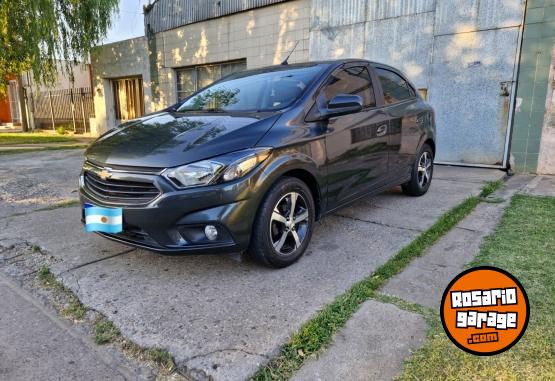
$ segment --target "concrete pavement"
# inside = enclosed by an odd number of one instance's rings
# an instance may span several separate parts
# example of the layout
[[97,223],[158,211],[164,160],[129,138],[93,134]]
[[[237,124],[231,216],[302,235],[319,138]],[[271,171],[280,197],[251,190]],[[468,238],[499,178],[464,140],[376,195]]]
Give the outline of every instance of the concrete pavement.
[[492,195],[492,199],[500,198],[496,202],[490,203],[485,202],[478,205],[474,211],[443,237],[421,257],[415,259],[399,274],[390,279],[381,290],[384,293],[392,295],[408,301],[438,310],[444,289],[455,276],[464,270],[465,266],[473,260],[479,252],[484,239],[494,231],[514,194],[524,189],[534,176],[514,176],[506,182],[504,187]]
[[[296,381],[313,380],[329,381],[341,379],[358,380],[392,380],[402,368],[403,360],[410,357],[411,351],[416,349],[423,343],[427,328],[422,316],[402,310],[392,305],[370,300],[362,304],[360,309],[334,337],[332,343],[321,355],[318,359],[307,361],[293,379]],[[493,194],[491,198],[492,202],[484,202],[478,205],[475,210],[444,236],[421,257],[415,259],[401,272],[389,280],[380,291],[412,303],[431,308],[438,313],[444,289],[454,277],[462,271],[479,254],[481,245],[486,237],[494,231],[514,194],[521,191],[538,192],[533,184],[539,184],[533,176],[514,176],[507,181],[504,187]]]
[[14,155],[0,155],[0,219],[15,213],[25,213],[51,205],[59,202],[78,198],[77,192],[78,186],[78,175],[83,163],[83,149],[72,150],[25,153]]
[[107,352],[94,344],[88,336],[75,330],[68,322],[61,319],[43,305],[27,292],[0,273],[0,339],[0,379],[13,381],[46,380],[132,380],[143,379],[143,376],[123,361],[112,356]]
[[309,360],[293,378],[292,381],[326,381],[347,380],[351,381],[390,380],[395,377],[403,363],[403,359],[409,357],[413,351],[424,343],[427,329],[427,324],[420,315],[402,310],[393,305],[370,300],[362,305],[345,326],[334,338],[333,345],[329,348],[316,360]]
[[[308,254],[295,265],[283,270],[271,270],[257,266],[249,261],[238,261],[237,257],[217,255],[168,257],[126,247],[83,232],[79,220],[81,211],[77,207],[38,212],[0,219],[0,240],[23,241],[43,247],[51,257],[49,266],[63,283],[74,291],[85,305],[100,312],[113,321],[126,337],[143,346],[166,348],[173,354],[181,371],[199,378],[213,377],[218,380],[244,380],[277,353],[282,343],[317,311],[355,283],[368,275],[437,220],[439,216],[472,194],[477,194],[485,181],[501,178],[505,173],[498,171],[449,167],[436,167],[435,179],[430,192],[422,198],[407,198],[397,189],[372,198],[366,198],[327,218],[317,226]],[[52,168],[33,159],[31,154],[20,154],[27,156],[22,163],[16,163],[23,173],[41,172],[46,194],[66,194],[77,177],[78,169],[67,165],[62,168]],[[61,187],[50,190],[48,178],[62,177]],[[20,204],[28,208],[23,199]],[[35,204],[29,202],[31,211]]]

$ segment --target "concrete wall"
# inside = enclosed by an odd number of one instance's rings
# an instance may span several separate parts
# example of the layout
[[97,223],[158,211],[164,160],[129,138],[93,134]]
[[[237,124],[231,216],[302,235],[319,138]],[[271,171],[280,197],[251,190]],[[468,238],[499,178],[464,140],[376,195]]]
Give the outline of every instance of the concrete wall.
[[551,72],[553,65],[553,48],[555,41],[555,0],[529,0],[524,30],[517,97],[519,106],[515,115],[511,149],[516,165],[516,172],[526,172],[555,173],[555,147],[552,90],[553,78]]
[[310,0],[295,0],[189,25],[155,34],[150,43],[152,65],[158,68],[154,81],[158,84],[155,102],[157,108],[165,107],[177,102],[175,69],[192,65],[219,62],[246,58],[248,68],[253,68],[281,63],[299,40],[298,46],[288,62],[303,62],[308,60]]
[[552,60],[550,73],[548,81],[549,81],[548,91],[546,99],[546,110],[540,145],[538,163],[538,168],[537,172],[541,174],[546,174],[555,175],[555,45],[552,51]]
[[116,122],[112,89],[111,79],[140,76],[143,80],[145,113],[153,112],[156,108],[152,101],[152,87],[150,81],[149,61],[148,56],[147,41],[145,37],[140,37],[93,48],[91,55],[91,59],[93,78],[93,86],[95,110],[95,127],[96,131],[92,131],[93,134],[100,134],[109,129],[115,127]]
[[310,29],[310,59],[315,60],[335,58],[366,58],[371,60],[390,64],[404,71],[418,87],[427,88],[429,84],[429,67],[432,50],[435,0],[409,1],[367,0],[313,0],[312,5]]

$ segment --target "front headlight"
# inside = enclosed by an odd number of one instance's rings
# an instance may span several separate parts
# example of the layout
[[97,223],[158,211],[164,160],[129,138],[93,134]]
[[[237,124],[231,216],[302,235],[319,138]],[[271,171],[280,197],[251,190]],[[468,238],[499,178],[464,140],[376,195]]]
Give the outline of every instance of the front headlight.
[[224,172],[222,177],[223,181],[231,181],[244,176],[265,160],[266,160],[272,151],[269,149],[261,149],[257,150],[253,150],[244,156],[235,161],[226,168]]
[[266,148],[256,148],[227,154],[210,160],[206,160],[166,170],[163,174],[180,188],[184,188],[211,184],[231,181],[242,177],[249,173],[261,163],[269,157],[272,149]]
[[224,166],[224,164],[209,160],[207,160],[167,170],[165,174],[168,178],[172,179],[177,186],[181,188],[204,185],[211,183],[218,175]]

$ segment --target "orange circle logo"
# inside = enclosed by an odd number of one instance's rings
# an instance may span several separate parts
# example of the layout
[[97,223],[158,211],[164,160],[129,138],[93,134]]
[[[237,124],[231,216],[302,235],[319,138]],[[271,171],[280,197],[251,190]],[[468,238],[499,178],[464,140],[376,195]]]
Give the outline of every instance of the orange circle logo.
[[441,317],[443,326],[450,340],[461,349],[472,354],[485,356],[498,354],[507,350],[517,343],[524,333],[528,324],[530,312],[528,297],[520,282],[511,274],[501,269],[487,266],[483,266],[467,270],[458,275],[448,286],[444,292],[441,304]]
[[101,217],[101,221],[102,223],[106,223],[108,222],[108,218],[104,216]]

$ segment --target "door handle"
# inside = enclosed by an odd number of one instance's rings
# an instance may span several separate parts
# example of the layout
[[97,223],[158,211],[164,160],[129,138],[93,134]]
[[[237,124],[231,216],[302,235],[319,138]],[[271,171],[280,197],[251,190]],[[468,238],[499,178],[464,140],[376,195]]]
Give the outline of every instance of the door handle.
[[376,131],[376,135],[379,137],[384,136],[387,134],[387,125],[385,124],[379,126]]

